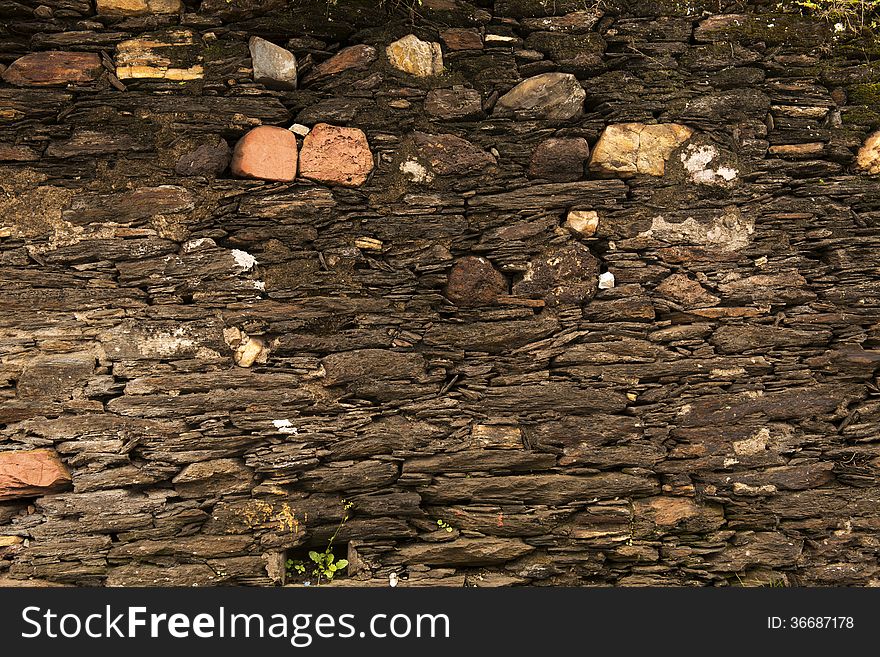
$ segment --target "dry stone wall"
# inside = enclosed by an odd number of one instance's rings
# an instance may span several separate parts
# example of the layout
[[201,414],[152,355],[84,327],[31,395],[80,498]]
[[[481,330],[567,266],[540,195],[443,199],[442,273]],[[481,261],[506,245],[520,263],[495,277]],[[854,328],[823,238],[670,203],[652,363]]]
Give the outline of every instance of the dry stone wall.
[[285,556],[325,546],[347,512],[334,546],[350,563],[339,584],[400,586],[877,584],[880,516],[878,430],[880,170],[877,43],[771,3],[495,0],[426,0],[411,11],[370,1],[200,0],[0,1],[0,581],[78,585],[275,585],[283,583]]

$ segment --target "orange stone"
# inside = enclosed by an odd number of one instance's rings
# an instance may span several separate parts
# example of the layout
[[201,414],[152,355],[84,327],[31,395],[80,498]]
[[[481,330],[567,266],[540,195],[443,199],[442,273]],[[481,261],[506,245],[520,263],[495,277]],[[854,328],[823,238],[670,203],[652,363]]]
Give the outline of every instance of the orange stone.
[[60,491],[68,487],[71,481],[71,476],[55,451],[47,449],[36,449],[38,450],[0,452],[0,501],[37,496]]
[[286,129],[273,126],[261,126],[251,130],[242,137],[235,146],[231,164],[231,171],[235,176],[276,181],[294,181],[297,169],[297,144],[295,135]]
[[14,61],[3,74],[2,78],[8,83],[19,86],[50,86],[71,83],[86,83],[96,81],[104,70],[99,56],[93,53],[54,51],[47,51],[28,54]]
[[300,161],[300,176],[320,182],[345,186],[358,186],[364,183],[375,165],[366,136],[360,129],[340,127],[319,122],[304,139]]

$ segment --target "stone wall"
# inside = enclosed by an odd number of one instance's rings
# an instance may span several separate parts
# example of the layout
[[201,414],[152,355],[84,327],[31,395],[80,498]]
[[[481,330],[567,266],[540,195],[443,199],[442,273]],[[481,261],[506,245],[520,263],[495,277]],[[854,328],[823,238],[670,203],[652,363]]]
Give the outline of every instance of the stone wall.
[[421,6],[384,9],[376,1],[192,0],[22,0],[0,3],[0,279],[0,580],[83,585],[279,585],[288,553],[324,547],[348,512],[333,545],[351,563],[339,584],[398,585],[877,585],[880,515],[877,366],[880,362],[880,190],[876,140],[864,140],[880,124],[878,44],[770,3],[495,0],[425,0]]

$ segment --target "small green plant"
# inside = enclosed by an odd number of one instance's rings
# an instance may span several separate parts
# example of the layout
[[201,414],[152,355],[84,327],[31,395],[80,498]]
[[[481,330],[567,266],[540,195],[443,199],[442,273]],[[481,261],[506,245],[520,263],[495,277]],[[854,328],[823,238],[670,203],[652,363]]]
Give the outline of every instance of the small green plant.
[[453,528],[447,523],[441,519],[437,519],[437,524],[439,528],[444,530],[449,533],[453,532]]
[[320,585],[321,580],[332,581],[334,577],[347,567],[349,563],[347,559],[337,559],[332,549],[333,543],[342,528],[349,518],[349,512],[353,507],[355,503],[342,499],[343,511],[342,519],[322,552],[314,551],[309,551],[308,556],[311,563],[308,564],[302,560],[287,559],[286,564],[287,576],[296,575],[302,576],[306,574],[309,567],[311,568],[311,575],[316,578],[315,585]]

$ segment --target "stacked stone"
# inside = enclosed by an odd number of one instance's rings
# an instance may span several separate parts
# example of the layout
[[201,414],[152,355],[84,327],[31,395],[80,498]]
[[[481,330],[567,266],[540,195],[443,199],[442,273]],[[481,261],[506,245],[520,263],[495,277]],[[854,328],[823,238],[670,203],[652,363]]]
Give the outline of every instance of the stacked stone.
[[877,216],[876,70],[862,58],[858,40],[810,17],[787,13],[717,14],[717,3],[608,2],[595,11],[575,2],[497,1],[492,8],[425,0],[415,23],[372,4],[318,3],[291,14],[281,1],[203,0],[198,7],[175,0],[49,0],[33,11],[19,4],[5,9],[0,94],[0,270],[4,284],[0,374],[0,580],[84,585],[282,584],[286,555],[326,545],[352,502],[334,545],[351,563],[339,582],[350,585],[582,585],[877,584],[877,461]]

